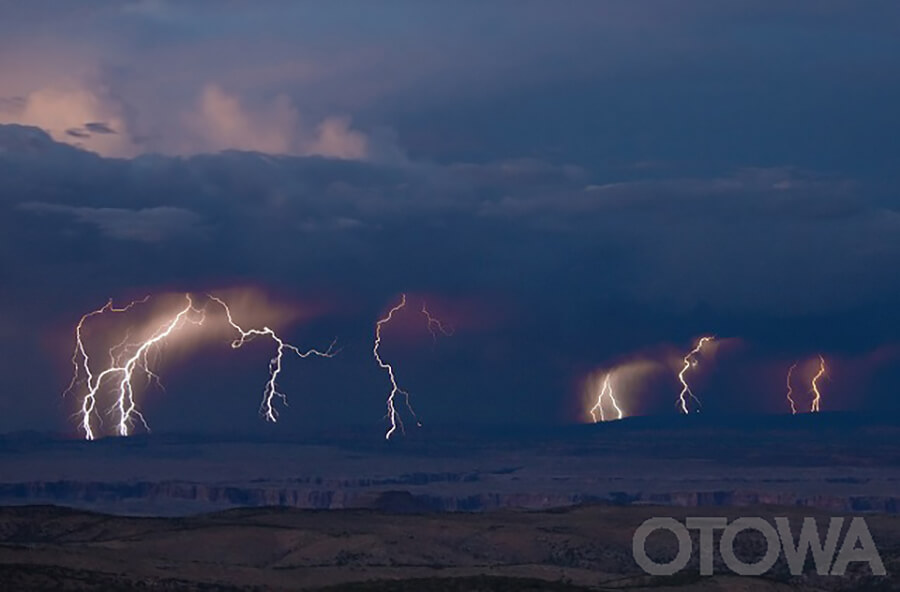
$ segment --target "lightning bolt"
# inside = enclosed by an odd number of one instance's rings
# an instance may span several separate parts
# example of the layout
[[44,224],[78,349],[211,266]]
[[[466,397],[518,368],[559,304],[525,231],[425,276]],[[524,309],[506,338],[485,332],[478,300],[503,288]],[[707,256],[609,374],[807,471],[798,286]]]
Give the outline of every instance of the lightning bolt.
[[423,302],[421,311],[426,318],[427,327],[432,336],[433,340],[437,340],[438,332],[446,336],[452,336],[454,332],[454,328],[447,326],[447,327],[438,319],[432,316],[427,309],[427,304]]
[[[116,402],[110,410],[118,415],[117,433],[121,436],[128,436],[137,418],[149,432],[149,427],[144,417],[138,409],[134,396],[134,377],[136,369],[142,371],[148,380],[158,380],[158,376],[150,369],[149,354],[170,335],[186,323],[201,325],[204,319],[204,312],[196,308],[190,295],[185,294],[186,304],[175,316],[160,326],[145,342],[129,343],[127,338],[109,349],[110,365],[95,376],[90,369],[90,359],[84,344],[83,335],[84,324],[89,318],[108,312],[125,312],[149,298],[133,302],[122,308],[114,308],[111,300],[103,307],[83,316],[76,327],[76,345],[73,357],[74,375],[66,394],[83,382],[87,389],[80,412],[82,429],[86,439],[93,440],[95,435],[91,422],[96,410],[97,397],[106,383],[112,382],[117,393]],[[84,379],[80,379],[82,369],[84,373]]]
[[679,404],[684,414],[689,414],[688,402],[687,398],[688,396],[692,399],[700,406],[700,401],[694,395],[685,379],[686,372],[692,367],[698,364],[696,357],[701,351],[703,346],[715,338],[712,336],[704,336],[699,339],[696,345],[683,359],[684,366],[678,374],[678,379],[682,385],[682,389],[679,395]]
[[379,353],[379,347],[381,343],[381,330],[383,326],[392,320],[394,314],[406,306],[406,294],[402,294],[400,302],[390,309],[387,315],[376,323],[375,339],[373,349],[373,354],[379,367],[387,371],[392,387],[387,400],[387,416],[390,422],[390,426],[384,438],[388,441],[398,428],[403,432],[404,428],[403,423],[396,409],[395,400],[398,395],[404,395],[407,407],[417,421],[417,425],[421,426],[409,400],[409,393],[401,389],[398,384],[393,367],[382,359]]
[[338,353],[334,349],[336,340],[331,343],[326,351],[311,349],[304,351],[280,338],[275,331],[265,325],[262,329],[244,329],[234,321],[231,311],[227,304],[219,298],[209,295],[210,299],[223,307],[229,324],[241,335],[231,343],[232,349],[238,349],[257,336],[266,336],[272,339],[277,345],[275,355],[270,359],[269,368],[269,379],[265,384],[260,411],[268,422],[277,422],[278,414],[273,403],[276,397],[280,398],[283,404],[287,405],[287,396],[278,390],[277,380],[282,370],[282,362],[286,351],[293,353],[301,358],[316,356],[330,358]]
[[[384,439],[389,440],[397,430],[405,434],[405,427],[396,405],[397,396],[403,396],[405,405],[415,420],[418,427],[422,426],[411,404],[410,394],[399,386],[393,366],[383,360],[379,352],[382,338],[382,328],[393,319],[395,314],[406,306],[407,300],[405,292],[401,297],[400,302],[388,311],[387,315],[376,322],[373,355],[379,367],[387,372],[391,385],[391,389],[386,400],[387,412],[385,417],[391,422]],[[453,334],[452,328],[448,328],[439,320],[430,314],[424,302],[421,311],[426,318],[427,327],[434,340],[439,332],[448,336]]]
[[592,417],[595,423],[597,423],[597,412],[600,416],[600,421],[606,421],[602,403],[604,396],[608,396],[617,414],[617,419],[622,419],[624,414],[622,410],[619,406],[613,392],[610,381],[610,373],[606,373],[605,377],[595,405],[590,411]]
[[819,412],[820,410],[821,394],[818,388],[818,381],[826,374],[826,366],[825,361],[822,355],[818,356],[820,362],[818,371],[812,379],[811,384],[811,390],[814,394],[814,398],[812,402],[810,412]]
[[[202,324],[204,317],[203,311],[195,308],[190,295],[185,293],[186,305],[170,322],[164,324],[155,332],[151,338],[140,344],[132,355],[121,368],[109,368],[103,373],[111,373],[116,372],[122,374],[118,389],[117,407],[119,412],[119,419],[118,432],[120,436],[128,436],[133,423],[132,415],[138,417],[146,429],[149,430],[146,420],[136,407],[132,382],[132,377],[135,369],[140,368],[144,370],[148,378],[159,378],[150,370],[147,358],[148,352],[182,325],[182,320],[198,325]],[[192,312],[200,315],[200,319],[191,319],[187,316]],[[100,374],[97,381],[98,386],[103,378]]]
[[[140,300],[134,301],[123,307],[117,309],[110,298],[102,308],[87,313],[80,318],[75,330],[75,349],[72,357],[73,377],[67,389],[63,393],[63,397],[73,392],[78,385],[83,383],[87,385],[88,393],[82,401],[82,406],[80,411],[81,419],[81,427],[84,431],[86,439],[93,440],[94,434],[91,423],[91,418],[95,415],[96,405],[96,391],[93,387],[94,379],[90,365],[90,358],[84,345],[83,332],[85,323],[91,318],[109,312],[121,313],[128,311],[137,305],[147,302],[149,295]],[[110,350],[110,365],[116,365],[114,350],[124,345],[128,338],[126,334],[126,339]],[[81,378],[81,370],[84,370],[84,379]],[[98,420],[102,420],[98,414]]]
[[[206,307],[197,308],[190,294],[184,294],[185,306],[167,321],[163,323],[144,341],[130,342],[130,328],[123,340],[109,348],[109,366],[95,375],[91,368],[91,361],[84,342],[84,326],[90,318],[109,312],[126,312],[138,304],[145,303],[149,297],[133,302],[122,308],[115,308],[111,299],[102,307],[83,315],[76,326],[75,333],[76,344],[72,359],[73,377],[64,395],[74,391],[83,384],[86,389],[79,412],[81,428],[87,440],[93,440],[97,437],[91,420],[98,415],[96,408],[99,394],[107,388],[113,388],[117,395],[116,402],[110,410],[119,417],[116,431],[119,436],[128,436],[137,419],[149,432],[149,426],[136,405],[134,379],[137,371],[162,388],[160,378],[153,370],[153,355],[159,353],[159,346],[173,333],[187,324],[202,325],[206,319]],[[277,389],[277,381],[282,369],[282,362],[285,352],[291,352],[304,359],[312,355],[330,357],[335,356],[334,341],[325,352],[314,349],[304,351],[284,341],[269,327],[245,330],[234,321],[230,308],[222,299],[209,295],[209,300],[217,303],[224,308],[229,323],[241,336],[230,344],[235,349],[257,336],[269,336],[277,345],[276,354],[270,361],[270,375],[265,387],[261,409],[267,420],[275,422],[278,416],[273,404],[276,396],[286,403],[286,396]]]
[[786,379],[787,393],[786,397],[790,405],[791,410],[792,414],[796,414],[797,410],[795,404],[795,402],[792,397],[793,391],[791,383],[792,374],[798,364],[794,363],[788,370]]

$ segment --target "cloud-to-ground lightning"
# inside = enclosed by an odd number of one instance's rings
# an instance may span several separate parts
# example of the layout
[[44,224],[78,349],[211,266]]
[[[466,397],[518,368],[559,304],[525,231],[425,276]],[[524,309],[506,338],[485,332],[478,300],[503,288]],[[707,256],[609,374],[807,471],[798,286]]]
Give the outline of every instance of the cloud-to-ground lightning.
[[115,309],[110,300],[104,307],[83,316],[76,328],[76,351],[73,361],[75,372],[68,393],[79,383],[80,369],[84,370],[85,376],[83,380],[87,390],[82,402],[81,413],[81,428],[85,431],[85,439],[92,440],[96,437],[91,422],[95,411],[98,394],[107,383],[112,382],[116,396],[116,402],[110,411],[117,414],[118,420],[116,431],[120,436],[128,436],[136,418],[149,430],[146,420],[137,407],[134,395],[134,374],[138,369],[150,380],[159,380],[150,367],[149,354],[171,334],[186,323],[198,325],[203,323],[204,311],[195,307],[190,295],[186,294],[184,307],[143,341],[128,344],[127,339],[109,348],[110,365],[94,376],[82,335],[85,320],[106,312],[124,312],[148,299],[134,302],[123,308]]
[[373,354],[379,367],[387,371],[391,384],[391,390],[387,399],[387,416],[390,422],[390,426],[384,438],[388,441],[398,428],[402,431],[404,430],[403,423],[396,409],[395,402],[397,395],[404,395],[407,407],[415,418],[416,415],[409,401],[409,393],[401,389],[398,384],[393,367],[382,359],[379,353],[379,349],[381,342],[381,333],[382,327],[393,319],[393,315],[406,306],[406,295],[402,294],[400,302],[388,311],[386,316],[376,322],[376,327]]
[[[138,419],[149,432],[149,426],[136,405],[134,379],[136,370],[162,388],[161,378],[152,370],[151,357],[168,337],[186,324],[202,325],[208,316],[206,307],[198,307],[190,294],[184,294],[185,305],[165,321],[145,340],[130,341],[131,329],[126,330],[124,339],[109,348],[109,366],[97,373],[93,370],[83,334],[86,320],[107,312],[126,312],[139,304],[146,303],[150,296],[121,308],[114,307],[111,299],[101,308],[83,315],[76,326],[75,334],[76,344],[72,360],[74,373],[66,393],[72,392],[82,383],[86,390],[81,402],[80,414],[80,426],[89,441],[97,436],[92,421],[97,414],[97,400],[102,392],[113,391],[116,395],[116,402],[110,410],[118,419],[116,434],[127,437]],[[256,336],[267,336],[277,344],[276,354],[270,361],[269,379],[266,384],[261,410],[267,420],[274,422],[278,418],[273,399],[279,396],[286,404],[286,396],[277,389],[277,379],[280,374],[285,350],[304,358],[311,356],[333,357],[335,342],[325,351],[313,349],[303,351],[280,338],[275,331],[265,325],[262,329],[244,329],[235,322],[231,310],[223,300],[211,295],[207,297],[224,308],[228,322],[240,335],[231,344],[232,349],[237,349]]]
[[[81,429],[84,430],[86,439],[93,440],[94,436],[91,420],[95,414],[96,406],[96,399],[95,392],[92,387],[94,378],[90,366],[90,358],[84,345],[83,332],[86,321],[91,318],[109,312],[123,313],[128,311],[138,304],[144,303],[149,299],[149,295],[141,300],[134,301],[123,307],[116,309],[111,298],[102,308],[87,313],[80,318],[75,330],[75,347],[72,359],[74,372],[68,388],[63,392],[64,396],[72,392],[82,381],[88,386],[88,392],[82,401],[80,412],[81,418]],[[115,365],[115,351],[119,348],[124,347],[128,337],[127,333],[125,340],[110,349],[110,355],[111,365]],[[84,379],[80,378],[82,368],[84,372]]]
[[607,373],[604,379],[594,407],[590,411],[594,423],[598,422],[597,414],[599,413],[599,421],[606,421],[605,414],[603,407],[603,401],[604,397],[608,397],[617,415],[617,419],[622,419],[624,414],[615,397],[611,384],[611,373]]
[[280,338],[274,330],[265,325],[262,329],[245,329],[236,323],[229,307],[224,301],[217,297],[210,295],[208,297],[223,307],[229,324],[241,335],[230,344],[233,349],[238,349],[256,336],[266,336],[272,339],[277,345],[275,354],[270,360],[270,370],[269,379],[264,387],[263,398],[260,409],[267,421],[277,422],[278,413],[274,405],[275,396],[279,398],[287,406],[287,396],[278,390],[277,380],[282,370],[282,364],[285,350],[289,351],[301,358],[307,358],[311,356],[332,357],[336,354],[334,347],[336,342],[332,342],[326,351],[311,349],[304,351]]
[[819,369],[812,379],[811,384],[811,390],[814,395],[811,405],[810,412],[820,412],[821,394],[818,387],[818,381],[826,374],[826,365],[823,355],[818,355],[819,363]]
[[787,393],[786,396],[787,400],[789,403],[792,414],[796,414],[797,412],[796,406],[792,396],[793,394],[793,390],[791,381],[793,372],[796,368],[797,364],[795,362],[788,370],[786,378]]
[[678,404],[684,414],[689,414],[688,397],[692,398],[700,407],[700,401],[693,393],[688,384],[685,377],[688,370],[698,364],[696,356],[700,353],[704,345],[715,338],[712,336],[704,336],[699,339],[696,345],[683,359],[684,366],[678,374],[678,379],[682,385],[682,389],[679,395]]
[[[411,404],[409,393],[399,386],[393,366],[383,360],[379,352],[382,338],[382,328],[393,319],[395,314],[406,306],[407,300],[405,292],[401,297],[400,302],[390,309],[387,314],[376,322],[373,354],[378,366],[387,372],[391,385],[391,389],[386,400],[387,410],[386,417],[390,424],[384,439],[389,440],[399,429],[401,433],[405,433],[405,427],[396,405],[396,398],[401,395],[407,408],[419,427],[422,425]],[[424,302],[421,310],[426,318],[427,328],[435,340],[438,332],[449,336],[454,332],[429,313]]]

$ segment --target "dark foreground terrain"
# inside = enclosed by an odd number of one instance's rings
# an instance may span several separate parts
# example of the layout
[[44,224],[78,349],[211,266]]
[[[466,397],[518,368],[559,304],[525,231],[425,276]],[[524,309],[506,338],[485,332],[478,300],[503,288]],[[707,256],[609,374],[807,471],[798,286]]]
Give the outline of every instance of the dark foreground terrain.
[[[763,578],[745,578],[729,575],[716,552],[716,576],[698,576],[696,551],[690,565],[676,576],[658,579],[643,575],[632,558],[631,543],[633,530],[648,517],[698,515],[698,509],[651,506],[590,505],[561,510],[402,514],[362,510],[311,511],[288,508],[238,509],[192,517],[158,518],[121,517],[48,506],[0,507],[0,590],[304,590],[377,592],[390,590],[411,592],[639,590],[900,590],[900,515],[866,514],[866,518],[889,575],[872,577],[867,564],[852,564],[845,577],[815,575],[810,561],[803,576],[791,576],[782,560]],[[708,516],[787,516],[794,522],[805,516],[827,519],[827,512],[805,508],[761,506],[704,511]],[[661,560],[674,556],[674,541],[659,533],[648,541],[648,552]],[[736,546],[739,556],[752,561],[758,541],[740,536]]]

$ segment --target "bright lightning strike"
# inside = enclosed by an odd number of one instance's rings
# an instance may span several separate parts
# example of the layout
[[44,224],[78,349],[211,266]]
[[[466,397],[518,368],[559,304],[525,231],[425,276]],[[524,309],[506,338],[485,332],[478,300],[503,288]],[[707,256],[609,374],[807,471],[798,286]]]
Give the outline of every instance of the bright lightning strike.
[[244,329],[234,321],[231,310],[224,301],[209,294],[209,298],[223,307],[229,324],[240,334],[239,338],[232,341],[231,347],[236,350],[257,336],[268,336],[277,344],[276,353],[270,360],[269,366],[270,370],[269,379],[264,388],[263,399],[260,409],[267,421],[277,422],[278,414],[273,403],[276,397],[280,398],[283,404],[287,405],[286,395],[278,390],[277,380],[282,370],[283,357],[286,350],[293,353],[301,358],[307,358],[311,356],[332,357],[337,353],[334,348],[336,342],[333,341],[325,352],[315,349],[303,351],[291,344],[285,342],[270,328],[265,326],[261,329]]
[[811,384],[811,390],[814,394],[814,398],[811,404],[810,412],[819,412],[820,410],[821,394],[818,387],[818,381],[826,374],[826,364],[823,356],[819,355],[819,369],[812,379]]
[[682,389],[679,395],[679,404],[684,414],[689,414],[688,397],[694,400],[699,408],[700,402],[691,390],[685,378],[687,371],[698,364],[697,356],[701,351],[704,345],[715,338],[712,336],[704,336],[699,339],[696,345],[683,359],[684,366],[678,374],[678,379],[682,385]]
[[[90,360],[83,341],[83,332],[86,321],[91,318],[109,312],[126,312],[138,304],[146,302],[150,297],[146,295],[144,299],[132,302],[121,308],[114,307],[112,298],[106,304],[99,309],[87,313],[80,318],[75,330],[76,342],[72,360],[74,370],[72,379],[68,387],[64,392],[63,397],[73,391],[79,384],[84,383],[88,388],[88,393],[82,401],[82,406],[80,411],[81,419],[81,427],[84,431],[86,439],[93,440],[94,436],[91,420],[95,414],[96,404],[95,392],[92,387],[94,379],[90,366]],[[110,350],[111,365],[116,365],[114,351],[124,346],[128,338],[127,334],[125,340]],[[85,374],[84,379],[80,378],[82,368]]]
[[602,386],[595,405],[590,411],[594,423],[598,422],[597,413],[600,416],[599,421],[606,421],[605,414],[603,407],[603,400],[605,396],[608,396],[614,409],[617,414],[617,419],[622,419],[624,414],[622,410],[619,406],[612,389],[610,381],[610,373],[606,373]]
[[797,410],[795,404],[795,402],[792,397],[793,391],[791,381],[792,375],[797,365],[795,362],[789,369],[787,373],[786,381],[787,391],[786,397],[788,402],[789,402],[792,414],[796,414]]
[[[396,401],[398,396],[402,396],[405,405],[416,422],[418,427],[422,426],[411,404],[409,393],[399,386],[393,366],[382,359],[379,352],[382,336],[381,332],[383,327],[393,319],[395,314],[406,306],[407,301],[405,292],[401,297],[400,302],[390,309],[385,317],[377,321],[375,328],[375,338],[373,348],[373,355],[378,365],[387,372],[391,385],[391,389],[386,401],[387,409],[386,418],[391,422],[384,439],[389,440],[398,430],[405,434],[405,427],[397,408]],[[449,336],[453,334],[453,330],[444,325],[441,321],[431,315],[423,302],[421,311],[426,318],[427,328],[435,340],[438,333]]]
[[[134,395],[134,373],[139,369],[148,379],[158,381],[158,376],[150,369],[149,354],[172,333],[187,323],[201,325],[204,319],[204,311],[196,308],[190,296],[186,294],[184,307],[167,322],[163,324],[144,342],[128,343],[127,338],[109,350],[110,366],[94,376],[90,366],[90,361],[83,339],[84,324],[87,319],[108,312],[124,312],[141,303],[146,302],[149,297],[132,303],[122,308],[114,308],[111,300],[103,307],[83,316],[76,327],[76,345],[73,357],[74,375],[67,393],[83,382],[87,390],[80,411],[82,428],[86,439],[93,440],[95,436],[91,421],[96,412],[97,398],[102,389],[111,383],[116,393],[116,402],[109,411],[118,415],[117,433],[121,436],[128,436],[137,418],[149,432],[149,426],[137,407]],[[80,378],[83,369],[85,378]]]
[[379,352],[379,347],[381,343],[381,330],[383,326],[392,320],[394,314],[406,306],[406,295],[402,294],[401,301],[390,310],[387,315],[376,323],[376,331],[373,352],[376,361],[381,368],[387,371],[392,387],[387,400],[387,416],[390,422],[390,426],[384,438],[388,441],[398,428],[404,432],[403,422],[396,409],[395,400],[398,395],[404,395],[408,409],[417,420],[417,425],[421,426],[410,403],[408,393],[400,388],[397,382],[393,367],[381,358]]
[[[103,307],[82,316],[75,329],[75,348],[72,359],[74,374],[65,394],[72,392],[81,384],[86,389],[79,412],[81,428],[87,440],[95,440],[94,418],[101,419],[97,410],[97,402],[100,394],[111,390],[116,393],[116,402],[110,410],[118,419],[116,434],[127,437],[138,419],[149,432],[149,426],[136,405],[134,378],[136,370],[162,388],[160,378],[152,369],[151,356],[159,352],[159,348],[168,337],[187,324],[202,325],[206,319],[206,307],[198,308],[190,294],[185,294],[185,306],[143,341],[130,342],[131,330],[126,331],[125,338],[108,350],[109,366],[95,374],[84,340],[84,325],[90,318],[109,312],[127,312],[135,306],[146,302],[150,296],[117,309],[110,300]],[[275,422],[278,416],[273,401],[278,396],[286,405],[286,396],[277,389],[277,380],[281,372],[284,353],[289,351],[302,358],[313,356],[331,357],[336,354],[333,342],[325,352],[314,349],[304,351],[284,341],[269,327],[245,330],[234,321],[230,308],[222,299],[209,295],[209,300],[214,301],[224,308],[229,323],[241,336],[230,344],[236,350],[256,336],[269,336],[277,345],[276,354],[270,361],[269,379],[266,384],[261,410],[267,420]]]

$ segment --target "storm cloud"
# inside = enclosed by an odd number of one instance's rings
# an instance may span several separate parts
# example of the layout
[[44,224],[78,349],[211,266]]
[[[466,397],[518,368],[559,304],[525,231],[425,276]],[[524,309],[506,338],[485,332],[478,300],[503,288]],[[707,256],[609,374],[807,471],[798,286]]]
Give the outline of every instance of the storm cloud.
[[[0,4],[0,110],[0,306],[0,429],[67,429],[68,402],[62,401],[73,321],[110,297],[123,300],[155,293],[253,286],[287,303],[316,303],[317,319],[284,330],[320,345],[337,335],[344,348],[339,359],[301,365],[285,387],[304,405],[286,429],[379,420],[384,382],[371,360],[372,323],[403,291],[427,300],[461,329],[450,339],[397,346],[424,415],[445,422],[567,422],[582,418],[579,381],[614,362],[641,364],[639,351],[663,359],[708,331],[736,341],[722,351],[709,383],[711,412],[778,411],[784,364],[823,351],[836,366],[829,403],[839,409],[900,408],[891,386],[897,377],[896,329],[900,324],[900,212],[896,105],[900,98],[897,4],[877,2],[865,13],[844,3],[682,2],[676,10],[647,3],[571,2],[565,11],[548,2],[493,2],[478,9],[412,3],[351,4],[345,9],[308,4],[179,3],[174,2]],[[217,396],[222,410],[202,418],[211,429],[253,426],[258,377],[245,366],[226,394],[197,368],[174,364],[174,382],[193,393],[186,411],[165,398],[154,399],[156,417],[173,429],[194,425],[206,402]],[[662,379],[658,397],[638,412],[666,412],[671,386]],[[200,356],[203,368],[221,371],[209,352]]]

